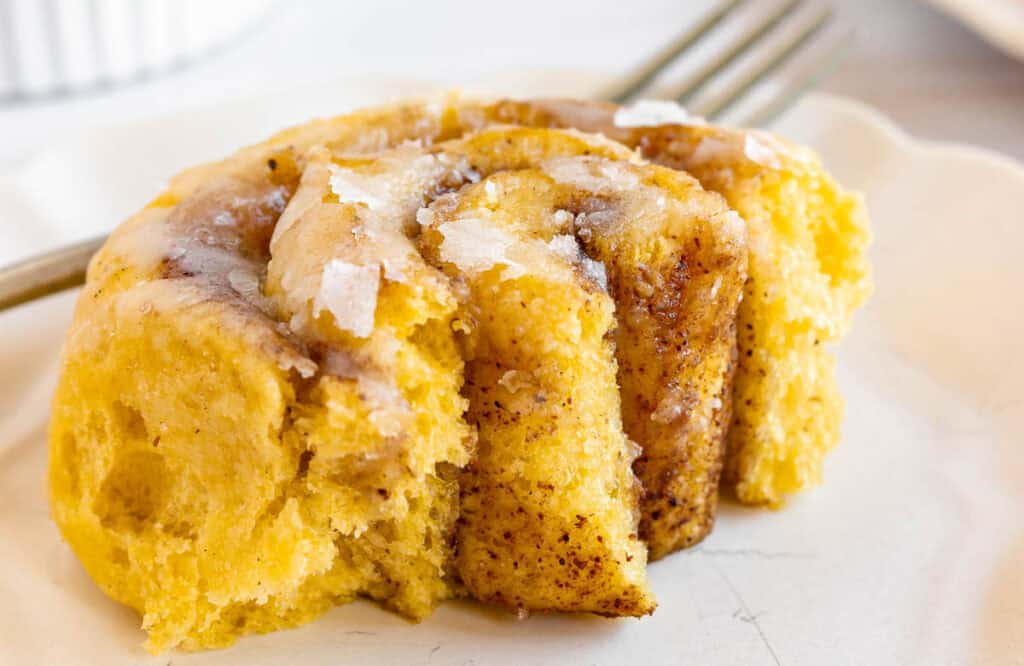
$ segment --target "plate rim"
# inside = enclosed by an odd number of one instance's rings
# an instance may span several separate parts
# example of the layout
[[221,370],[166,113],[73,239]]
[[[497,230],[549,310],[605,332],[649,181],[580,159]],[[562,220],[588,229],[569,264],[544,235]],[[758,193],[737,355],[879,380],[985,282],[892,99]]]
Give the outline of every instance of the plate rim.
[[993,149],[964,142],[920,137],[915,135],[880,109],[854,98],[815,90],[806,97],[815,99],[818,104],[855,117],[865,125],[869,125],[880,132],[889,142],[911,151],[941,154],[945,158],[985,163],[990,166],[1010,173],[1019,178],[1024,179],[1024,161]]

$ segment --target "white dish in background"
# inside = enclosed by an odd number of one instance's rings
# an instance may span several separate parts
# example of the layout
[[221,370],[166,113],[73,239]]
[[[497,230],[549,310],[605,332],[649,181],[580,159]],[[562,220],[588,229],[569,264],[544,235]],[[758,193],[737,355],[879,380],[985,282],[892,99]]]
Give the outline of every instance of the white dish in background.
[[118,85],[163,72],[192,61],[218,47],[255,25],[270,10],[270,0],[99,0],[68,2],[29,0],[2,0],[0,6],[0,100],[82,92],[106,85]]
[[980,34],[985,39],[1005,52],[1024,61],[1024,0],[930,0],[931,3]]
[[[469,602],[446,604],[425,622],[415,626],[364,601],[338,608],[303,628],[241,640],[227,651],[148,658],[136,615],[108,600],[88,579],[50,521],[45,496],[45,422],[63,330],[69,321],[73,295],[56,297],[0,316],[0,514],[0,653],[3,664],[366,664],[624,664],[849,665],[873,664],[1015,664],[1024,654],[1024,320],[1014,295],[1024,281],[1024,228],[1018,222],[1024,175],[1022,165],[976,149],[915,142],[873,111],[853,102],[812,94],[781,121],[780,131],[815,147],[842,183],[866,191],[876,234],[873,256],[877,291],[840,351],[839,376],[848,403],[843,442],[828,460],[825,484],[776,513],[724,503],[715,532],[699,547],[651,565],[650,575],[661,606],[653,616],[639,621],[539,615],[523,621]],[[254,105],[251,101],[98,132],[41,154],[25,171],[5,181],[0,220],[22,219],[50,230],[42,242],[34,232],[19,252],[109,227],[157,191],[158,182],[179,168],[257,139],[281,124],[372,102],[409,88],[377,82],[307,88]],[[580,78],[521,82],[513,91],[581,93],[587,84]]]

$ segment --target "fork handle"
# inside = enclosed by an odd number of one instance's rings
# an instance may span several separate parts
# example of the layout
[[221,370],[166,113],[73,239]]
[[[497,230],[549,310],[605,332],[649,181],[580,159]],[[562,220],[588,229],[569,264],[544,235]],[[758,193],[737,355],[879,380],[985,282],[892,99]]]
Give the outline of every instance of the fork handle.
[[84,283],[87,268],[92,257],[106,241],[106,236],[94,238],[48,252],[5,267],[0,267],[0,311],[80,285]]

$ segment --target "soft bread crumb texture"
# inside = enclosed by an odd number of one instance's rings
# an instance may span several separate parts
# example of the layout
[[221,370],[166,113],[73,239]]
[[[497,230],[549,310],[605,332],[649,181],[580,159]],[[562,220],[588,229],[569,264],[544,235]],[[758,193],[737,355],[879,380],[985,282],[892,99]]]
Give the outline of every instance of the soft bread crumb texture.
[[[376,599],[412,619],[421,619],[454,591],[448,570],[458,502],[457,470],[468,462],[474,437],[463,418],[462,363],[450,328],[456,300],[424,279],[412,285],[385,283],[376,295],[374,335],[364,339],[337,325],[329,308],[290,313],[273,291],[252,294],[251,281],[265,282],[271,242],[280,218],[294,227],[274,244],[282,255],[309,236],[309,219],[323,216],[316,173],[306,171],[306,156],[290,145],[246,149],[228,161],[186,172],[150,206],[122,226],[93,262],[65,348],[51,425],[50,486],[54,518],[91,577],[113,598],[139,611],[151,651],[224,647],[245,633],[270,631],[305,623],[332,606],[362,596]],[[290,328],[291,319],[308,326],[301,336]],[[399,435],[389,429],[395,419],[403,425]]]
[[[253,349],[250,327],[261,325],[217,302],[140,313],[130,299],[149,296],[135,291],[119,302],[130,311],[111,315],[97,334],[105,340],[86,349],[72,347],[55,403],[50,483],[56,521],[89,573],[111,597],[140,611],[153,652],[175,645],[190,649],[226,646],[239,634],[268,631],[307,622],[331,606],[363,594],[382,599],[411,617],[424,617],[438,600],[449,596],[442,574],[448,554],[445,537],[456,516],[456,484],[424,466],[422,482],[386,507],[367,507],[377,489],[360,487],[378,474],[366,469],[363,483],[340,450],[319,456],[315,442],[340,443],[354,451],[375,446],[360,405],[343,382],[325,378],[302,399],[273,356]],[[432,423],[436,437],[458,424]],[[372,511],[380,516],[373,523],[359,518]]]
[[[222,647],[244,633],[269,631],[306,622],[333,605],[364,594],[416,620],[453,592],[446,576],[458,498],[455,470],[468,462],[472,436],[461,415],[466,406],[459,393],[463,365],[449,328],[455,302],[441,290],[424,299],[401,289],[384,289],[378,300],[379,326],[370,340],[349,339],[337,328],[330,353],[313,353],[285,329],[221,282],[225,257],[199,264],[187,253],[141,254],[130,222],[97,258],[66,345],[51,427],[50,487],[55,520],[90,574],[109,595],[141,612],[150,650]],[[235,262],[260,262],[259,249],[269,236],[262,208],[250,206],[248,185],[229,182],[212,194],[198,191],[177,207],[189,217],[151,210],[143,216],[153,226],[183,225],[213,253],[232,248]],[[237,222],[213,237],[213,221],[226,204]],[[404,419],[400,438],[384,427],[395,417]]]

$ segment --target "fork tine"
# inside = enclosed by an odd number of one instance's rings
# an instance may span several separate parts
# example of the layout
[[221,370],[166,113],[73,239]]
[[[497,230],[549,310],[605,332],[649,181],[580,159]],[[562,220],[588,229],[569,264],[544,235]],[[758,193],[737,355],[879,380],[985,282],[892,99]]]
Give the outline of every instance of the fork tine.
[[684,52],[706,35],[722,20],[747,0],[725,0],[698,23],[653,55],[650,60],[640,66],[622,82],[612,89],[605,91],[601,97],[620,104],[627,101],[652,82],[658,74],[672,63]]
[[750,28],[735,42],[687,78],[672,92],[665,97],[684,103],[690,99],[713,77],[735,60],[800,6],[804,0],[787,0]]
[[715,97],[707,101],[694,106],[693,111],[710,119],[718,118],[730,107],[740,99],[757,83],[777,68],[796,53],[826,26],[833,15],[833,10],[829,7],[823,7],[794,34],[775,46],[765,60],[741,76]]
[[799,100],[808,89],[837,66],[854,40],[855,34],[852,29],[848,29],[837,36],[831,38],[820,57],[812,61],[783,91],[739,121],[739,126],[764,127],[772,122]]

